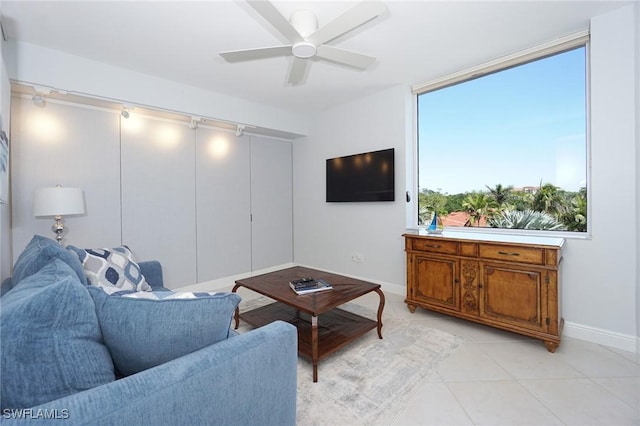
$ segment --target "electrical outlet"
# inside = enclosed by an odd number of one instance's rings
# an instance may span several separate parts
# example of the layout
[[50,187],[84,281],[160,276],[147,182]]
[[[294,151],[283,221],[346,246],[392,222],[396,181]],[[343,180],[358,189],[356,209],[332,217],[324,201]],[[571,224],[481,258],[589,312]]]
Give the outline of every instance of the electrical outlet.
[[361,253],[352,253],[351,258],[352,261],[358,263],[363,263],[365,259],[364,260],[364,255]]

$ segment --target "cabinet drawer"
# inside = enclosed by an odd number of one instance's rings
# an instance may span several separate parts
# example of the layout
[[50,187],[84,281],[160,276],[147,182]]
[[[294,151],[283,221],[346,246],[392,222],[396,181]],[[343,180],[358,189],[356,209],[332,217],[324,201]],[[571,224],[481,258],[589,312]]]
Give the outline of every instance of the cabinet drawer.
[[438,240],[432,239],[412,239],[412,244],[411,246],[413,250],[454,255],[458,253],[458,243],[453,241]]
[[544,264],[544,250],[540,248],[517,246],[486,244],[480,244],[479,249],[479,254],[481,258],[505,261],[523,263],[542,265]]

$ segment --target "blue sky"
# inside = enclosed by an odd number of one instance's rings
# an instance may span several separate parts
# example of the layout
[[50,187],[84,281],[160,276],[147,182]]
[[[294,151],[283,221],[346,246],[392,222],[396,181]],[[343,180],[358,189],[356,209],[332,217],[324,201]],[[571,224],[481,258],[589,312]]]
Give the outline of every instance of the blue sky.
[[451,194],[475,190],[486,190],[485,185],[493,187],[497,184],[516,187],[537,186],[540,182],[552,184],[573,192],[586,185],[585,48],[582,47],[521,66],[418,96],[419,187],[437,190]]

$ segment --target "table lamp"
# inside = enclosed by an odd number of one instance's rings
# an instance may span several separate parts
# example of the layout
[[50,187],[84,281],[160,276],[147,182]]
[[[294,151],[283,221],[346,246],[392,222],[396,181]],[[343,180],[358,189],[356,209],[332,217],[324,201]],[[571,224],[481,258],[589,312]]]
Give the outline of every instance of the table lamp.
[[52,229],[55,234],[58,244],[62,245],[63,233],[65,229],[62,220],[62,216],[80,215],[85,213],[83,191],[79,188],[70,188],[57,185],[56,187],[40,188],[36,189],[34,193],[33,204],[33,214],[37,217],[55,217],[55,222]]

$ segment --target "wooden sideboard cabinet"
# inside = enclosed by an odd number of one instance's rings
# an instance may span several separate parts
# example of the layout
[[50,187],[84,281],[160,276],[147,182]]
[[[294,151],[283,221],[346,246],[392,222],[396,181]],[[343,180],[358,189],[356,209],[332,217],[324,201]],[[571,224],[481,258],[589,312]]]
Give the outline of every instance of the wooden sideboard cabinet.
[[562,329],[560,271],[564,239],[552,237],[532,237],[452,232],[435,235],[426,234],[423,230],[404,233],[407,264],[407,296],[405,301],[411,313],[420,307],[543,340],[548,351],[555,352],[560,343]]

